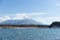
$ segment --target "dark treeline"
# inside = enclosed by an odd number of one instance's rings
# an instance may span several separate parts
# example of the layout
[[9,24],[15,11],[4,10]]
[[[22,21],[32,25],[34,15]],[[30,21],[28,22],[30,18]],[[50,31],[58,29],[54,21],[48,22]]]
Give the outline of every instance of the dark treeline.
[[55,22],[57,21],[54,22],[50,25],[32,25],[34,24],[26,25],[0,25],[0,27],[38,27],[41,28],[39,27],[46,28],[50,28],[55,27],[59,28],[60,26],[60,22]]
[[48,27],[50,25],[0,25],[0,27],[6,26],[10,27],[8,26],[13,27]]
[[48,27],[50,28],[54,27],[58,27],[59,29],[60,25],[60,22],[54,21],[56,22],[54,22]]

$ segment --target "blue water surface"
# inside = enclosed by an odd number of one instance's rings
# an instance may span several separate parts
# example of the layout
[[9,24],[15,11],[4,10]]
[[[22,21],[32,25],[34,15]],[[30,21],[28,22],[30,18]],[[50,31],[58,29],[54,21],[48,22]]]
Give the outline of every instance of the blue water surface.
[[44,28],[40,29],[42,28],[23,28],[15,29],[17,28],[13,29],[13,28],[8,29],[4,29],[0,28],[0,40],[60,40],[60,29],[51,29],[47,28],[43,29]]

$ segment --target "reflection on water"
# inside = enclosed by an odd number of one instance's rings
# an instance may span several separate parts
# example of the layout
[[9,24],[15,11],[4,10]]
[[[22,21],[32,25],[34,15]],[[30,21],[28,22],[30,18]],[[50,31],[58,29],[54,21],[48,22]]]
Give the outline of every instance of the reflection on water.
[[60,29],[51,29],[47,28],[43,29],[37,28],[27,28],[15,29],[10,29],[12,28],[8,29],[1,29],[0,27],[0,40],[60,40]]

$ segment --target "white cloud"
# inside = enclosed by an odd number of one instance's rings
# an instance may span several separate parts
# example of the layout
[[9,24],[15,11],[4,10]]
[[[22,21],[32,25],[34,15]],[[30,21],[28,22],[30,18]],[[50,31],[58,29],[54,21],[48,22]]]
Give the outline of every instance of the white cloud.
[[50,24],[55,21],[60,21],[60,17],[41,17],[43,18],[39,17],[37,18],[31,18],[33,19],[44,24]]
[[[26,18],[29,19],[30,18],[30,19],[33,19],[41,23],[43,23],[43,24],[51,24],[53,21],[60,21],[60,17],[36,17],[36,18],[33,18],[30,14],[29,15],[28,14],[17,14],[17,15],[13,15],[14,17],[10,17],[10,16],[4,16],[4,17],[0,18],[0,22],[5,21],[5,20],[16,20],[17,19],[21,20],[21,19],[26,19]],[[30,16],[29,15],[30,15]]]
[[58,7],[60,7],[60,3],[58,3],[54,4]]
[[18,13],[14,15],[24,15],[27,16],[25,15],[30,16],[36,16],[46,14],[44,13]]
[[32,18],[35,20],[41,23],[46,24],[46,20],[43,18]]
[[60,17],[48,17],[46,18],[49,24],[50,24],[55,21],[60,21]]
[[37,17],[38,16],[45,14],[46,13],[28,13],[30,14],[26,13],[21,13],[23,14],[17,13],[19,14],[15,14],[11,15],[14,17],[12,17],[8,15],[9,16],[5,15],[4,17],[0,18],[0,21],[11,20],[13,20],[20,19],[18,20],[27,19],[25,18],[30,19],[28,18],[33,19],[41,23],[47,24],[51,24],[53,21],[60,20],[60,17],[53,17],[55,18],[51,17],[47,17],[43,18],[44,17],[40,18],[42,17],[34,18],[33,16]]
[[[12,19],[10,20],[15,19],[20,19],[29,18],[33,16],[37,16],[42,14],[46,14],[44,13],[18,13],[16,14],[6,15],[4,17],[0,18],[0,20],[5,20]],[[12,17],[10,16],[12,15]]]
[[14,18],[12,18],[13,20],[20,19],[20,20],[23,19],[28,18],[28,16],[24,14],[16,14]]
[[6,16],[0,18],[0,22],[7,20],[10,20],[10,17]]
[[48,18],[53,20],[51,21],[60,21],[60,17],[50,17]]
[[[19,12],[18,14],[13,14],[12,16],[9,15],[8,16],[6,15],[4,17],[0,18],[0,22],[5,21],[5,20],[16,20],[16,19],[22,20],[22,19],[26,19],[27,18],[27,19],[33,19],[41,23],[44,23],[44,24],[51,24],[53,21],[60,21],[60,17],[36,17],[41,15],[44,15],[45,13],[29,13],[29,14],[28,13],[22,13],[21,15]],[[35,16],[33,17],[33,16]],[[13,16],[13,17],[12,16]],[[34,17],[35,17],[35,18]]]
[[16,13],[18,14],[14,14],[14,18],[11,18],[15,20],[16,19],[26,19],[24,18],[30,19],[28,18],[33,18],[34,15],[34,17],[39,16],[43,14],[46,14],[44,13]]

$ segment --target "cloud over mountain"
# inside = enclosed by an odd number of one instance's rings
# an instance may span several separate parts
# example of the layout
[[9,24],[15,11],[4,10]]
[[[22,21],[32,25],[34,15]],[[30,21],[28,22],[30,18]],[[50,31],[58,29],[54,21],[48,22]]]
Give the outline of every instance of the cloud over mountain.
[[0,18],[0,20],[10,20],[10,19],[12,20],[21,19],[19,20],[24,19],[26,18],[27,19],[32,18],[36,16],[44,14],[45,13],[16,13],[18,14],[6,15]]
[[[44,15],[45,13],[17,13],[17,14],[6,15],[0,18],[0,22],[6,21],[6,20],[23,20],[23,19],[32,19],[41,23],[44,23],[44,24],[51,24],[53,21],[60,21],[60,17],[57,17],[55,16],[55,17],[41,17],[41,15]],[[39,17],[40,16],[40,17]]]

